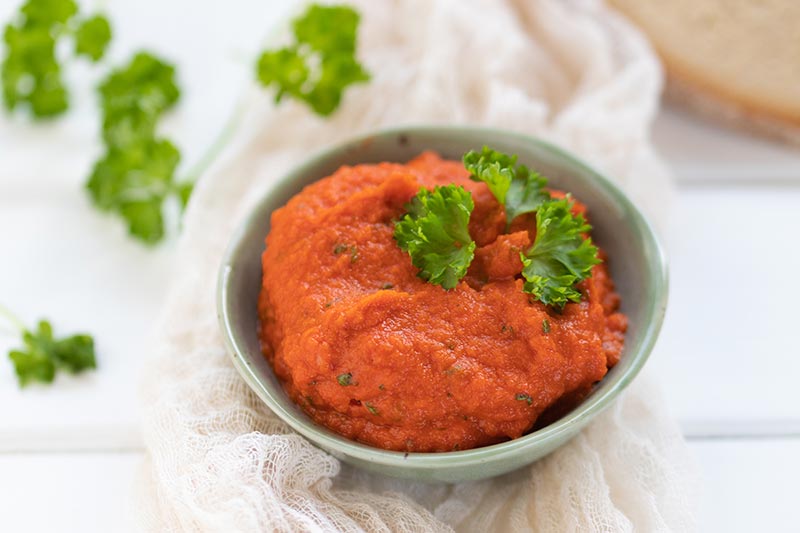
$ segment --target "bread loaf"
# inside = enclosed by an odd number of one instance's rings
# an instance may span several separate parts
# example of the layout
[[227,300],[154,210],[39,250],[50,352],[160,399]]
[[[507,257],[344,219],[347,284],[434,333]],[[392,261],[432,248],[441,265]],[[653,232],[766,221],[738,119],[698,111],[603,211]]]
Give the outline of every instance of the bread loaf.
[[704,113],[800,144],[800,0],[609,0],[648,35],[664,62],[668,73],[668,95]]

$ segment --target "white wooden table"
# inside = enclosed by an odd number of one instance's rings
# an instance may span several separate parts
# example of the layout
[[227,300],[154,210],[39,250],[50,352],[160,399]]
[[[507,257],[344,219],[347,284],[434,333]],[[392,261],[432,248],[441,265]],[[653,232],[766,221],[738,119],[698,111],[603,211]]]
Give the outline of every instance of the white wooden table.
[[[666,400],[679,420],[706,480],[701,515],[702,531],[798,531],[794,510],[800,466],[800,353],[797,342],[800,286],[794,279],[800,263],[800,151],[711,126],[673,109],[666,109],[655,124],[654,141],[678,179],[678,197],[667,241],[671,262],[671,302],[662,337],[648,367],[660,379]],[[92,90],[97,73],[75,62],[68,71],[74,91],[73,112],[47,127],[0,115],[0,300],[29,322],[48,316],[63,334],[88,328],[96,337],[100,369],[87,376],[58,378],[53,386],[18,389],[5,352],[18,341],[0,332],[0,531],[118,531],[126,529],[130,487],[142,456],[135,393],[144,342],[167,285],[175,245],[172,239],[156,249],[146,249],[127,238],[121,225],[91,208],[81,185],[97,152],[97,120]],[[239,88],[251,73],[252,57],[262,36],[293,2],[240,0],[220,3],[139,1],[106,3],[118,30],[110,60],[115,65],[144,45],[177,61],[185,96],[178,111],[168,121],[164,130],[182,147],[185,162],[191,164],[213,138],[232,109]],[[16,0],[0,0],[0,22],[16,8]]]

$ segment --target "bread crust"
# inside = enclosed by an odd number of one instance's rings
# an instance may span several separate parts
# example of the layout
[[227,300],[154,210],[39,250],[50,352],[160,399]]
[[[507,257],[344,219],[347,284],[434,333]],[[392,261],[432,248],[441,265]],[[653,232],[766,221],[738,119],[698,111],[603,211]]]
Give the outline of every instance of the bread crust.
[[757,115],[800,127],[800,111],[789,110],[778,105],[774,105],[762,97],[733,89],[717,82],[713,79],[702,75],[671,54],[667,51],[656,46],[657,51],[665,65],[668,75],[678,84],[689,87],[725,102],[746,114]]
[[800,146],[800,116],[769,108],[758,102],[740,96],[717,86],[700,77],[694,75],[687,69],[681,69],[674,60],[668,59],[667,55],[659,52],[665,64],[667,75],[666,96],[668,100],[685,106],[699,114],[728,126],[769,137]]

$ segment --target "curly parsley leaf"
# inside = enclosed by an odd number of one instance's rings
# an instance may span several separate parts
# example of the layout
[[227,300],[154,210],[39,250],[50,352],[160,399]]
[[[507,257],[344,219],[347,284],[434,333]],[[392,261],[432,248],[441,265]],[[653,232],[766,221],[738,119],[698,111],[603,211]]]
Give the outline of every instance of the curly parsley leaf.
[[26,104],[35,118],[53,117],[64,112],[69,107],[69,94],[61,76],[62,67],[57,56],[57,45],[65,38],[74,37],[76,55],[84,55],[95,61],[101,58],[111,37],[111,30],[108,21],[103,16],[94,16],[83,21],[79,20],[77,5],[73,0],[28,0],[21,7],[14,19],[6,25],[3,37],[6,49],[0,72],[2,78],[4,106],[10,111]]
[[164,236],[164,222],[162,212],[165,201],[174,195],[183,203],[182,185],[174,183],[173,176],[180,158],[179,150],[169,141],[149,138],[126,145],[120,148],[110,147],[103,158],[97,162],[87,184],[88,189],[96,205],[101,209],[114,212],[121,216],[127,223],[130,234],[148,244],[158,243]]
[[29,0],[20,7],[20,11],[24,17],[27,24],[32,25],[43,25],[57,23],[64,24],[78,12],[77,4],[72,0]]
[[318,115],[327,116],[338,108],[344,91],[349,85],[368,81],[371,77],[355,57],[359,14],[349,6],[312,4],[305,13],[293,21],[294,43],[286,47],[261,53],[256,70],[258,80],[266,87],[274,86],[276,90],[275,100],[279,103],[285,95],[304,102]]
[[177,147],[168,140],[157,137],[156,129],[161,115],[175,105],[181,95],[175,80],[175,70],[173,66],[146,52],[137,53],[128,66],[112,72],[99,88],[103,113],[103,139],[106,145],[106,153],[95,164],[93,171],[86,185],[95,204],[100,209],[116,213],[126,221],[130,234],[148,244],[158,243],[165,235],[163,211],[166,202],[173,198],[184,208],[192,190],[192,183],[177,183],[173,177],[181,156]]
[[583,236],[592,229],[582,215],[572,213],[572,203],[568,197],[557,200],[550,200],[540,205],[536,212],[536,236],[533,246],[527,251],[520,254],[524,267],[522,273],[526,281],[523,290],[547,305],[562,309],[568,301],[579,302],[582,295],[573,285],[589,277],[593,266],[601,262],[597,255],[598,249],[592,244],[591,238]]
[[110,23],[107,18],[101,15],[96,15],[83,21],[77,28],[75,34],[75,51],[76,55],[82,55],[88,57],[91,61],[95,62],[102,58],[108,45],[112,36]]
[[259,59],[257,69],[257,77],[264,86],[276,85],[277,89],[274,101],[278,102],[287,94],[293,97],[302,99],[302,88],[309,76],[309,69],[304,59],[296,49],[285,48],[274,51],[263,52]]
[[14,365],[19,384],[23,386],[35,381],[46,383],[52,382],[58,369],[62,369],[72,373],[79,373],[85,370],[96,368],[96,363],[93,338],[85,334],[80,334],[58,339],[54,338],[51,324],[44,320],[39,322],[36,330],[23,330],[23,337],[24,348],[9,351],[9,357]]
[[454,185],[437,187],[432,191],[422,188],[406,207],[408,213],[395,224],[394,237],[400,247],[410,255],[413,265],[420,270],[418,275],[431,283],[439,285],[446,289],[453,289],[465,274],[474,256],[475,244],[468,232],[468,223],[474,204],[471,194],[462,187]]
[[68,107],[68,94],[61,78],[61,68],[55,57],[55,41],[47,27],[21,28],[10,25],[4,31],[4,40],[7,46],[7,53],[2,65],[3,98],[5,106],[10,112],[26,103],[36,118],[50,117],[63,113]]
[[122,146],[155,136],[157,123],[162,114],[174,106],[180,98],[180,90],[176,83],[174,66],[147,52],[138,52],[126,67],[115,70],[101,83],[99,90],[103,115],[103,133],[105,142],[114,146]]
[[481,152],[471,151],[463,155],[463,162],[466,169],[470,172],[472,180],[486,183],[489,189],[500,204],[504,206],[506,214],[506,228],[510,227],[513,220],[520,215],[536,211],[539,206],[550,198],[549,194],[544,188],[547,183],[547,179],[523,165],[517,165],[517,155],[510,156],[484,146]]

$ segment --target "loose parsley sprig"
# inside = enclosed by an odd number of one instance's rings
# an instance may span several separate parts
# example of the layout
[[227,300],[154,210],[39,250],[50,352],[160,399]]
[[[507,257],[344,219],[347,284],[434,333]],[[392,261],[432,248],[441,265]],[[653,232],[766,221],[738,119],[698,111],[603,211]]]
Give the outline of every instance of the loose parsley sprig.
[[448,185],[429,190],[422,188],[406,207],[407,213],[395,226],[394,237],[400,247],[411,256],[412,264],[419,269],[419,276],[431,283],[439,285],[446,289],[452,289],[466,273],[469,265],[473,259],[476,245],[468,231],[468,224],[474,205],[471,194],[462,187],[454,185]]
[[6,25],[3,38],[7,48],[0,72],[2,78],[4,106],[11,111],[26,104],[35,118],[53,117],[63,113],[69,107],[69,92],[61,77],[62,66],[57,54],[56,46],[65,39],[72,38],[74,42],[74,56],[83,56],[94,62],[102,58],[111,38],[111,28],[107,19],[101,14],[82,19],[78,14],[77,4],[72,0],[28,0],[20,8],[14,19]]
[[147,52],[138,52],[128,65],[112,72],[99,87],[103,114],[102,137],[107,149],[104,156],[96,162],[86,186],[96,206],[103,210],[114,212],[125,220],[131,235],[149,244],[153,244],[161,240],[165,234],[163,211],[165,202],[172,197],[184,207],[194,186],[191,182],[176,182],[174,174],[180,159],[180,151],[172,142],[157,135],[158,123],[164,113],[175,105],[181,94],[176,82],[174,66]]
[[583,236],[592,229],[582,215],[573,213],[571,200],[567,197],[559,200],[550,200],[542,204],[536,212],[536,236],[533,246],[525,252],[520,254],[524,267],[522,273],[526,280],[523,290],[547,305],[562,309],[568,301],[579,302],[582,294],[573,286],[579,282],[589,277],[593,266],[601,262],[597,256],[598,250],[592,243],[591,238]]
[[[101,209],[116,213],[126,221],[131,235],[149,244],[158,243],[165,234],[163,209],[169,199],[176,199],[185,207],[196,179],[230,137],[231,127],[226,127],[207,155],[200,160],[200,164],[181,180],[175,179],[175,172],[180,159],[180,151],[172,142],[157,136],[157,125],[162,115],[176,104],[180,95],[173,66],[150,53],[139,52],[128,66],[113,72],[100,86],[103,114],[103,139],[106,145],[106,153],[96,164],[87,184],[94,203]],[[329,115],[338,107],[343,90],[350,84],[368,80],[369,76],[355,59],[356,33],[359,21],[359,14],[349,7],[312,5],[303,15],[293,21],[296,44],[285,48],[262,54],[258,66],[258,76],[264,85],[277,85],[276,101],[287,95],[303,100],[319,115]],[[237,111],[232,122],[241,115]]]
[[51,323],[45,320],[39,321],[36,329],[30,330],[5,307],[0,306],[0,314],[20,332],[25,347],[9,351],[8,355],[14,366],[19,385],[24,386],[32,382],[52,383],[58,369],[72,373],[77,373],[96,368],[96,363],[93,337],[86,334],[79,334],[59,339],[54,338]]
[[463,156],[464,167],[471,173],[470,178],[475,181],[484,182],[500,204],[504,206],[506,217],[506,231],[510,227],[513,220],[522,214],[534,212],[541,204],[549,199],[550,195],[545,189],[547,179],[523,165],[517,165],[517,155],[511,156],[497,151],[484,146],[481,152],[470,151]]
[[[173,66],[152,54],[139,52],[126,67],[113,71],[100,86],[105,153],[95,164],[86,185],[95,206],[124,218],[132,236],[149,244],[158,243],[165,235],[164,205],[174,198],[185,208],[197,178],[212,162],[232,135],[233,128],[243,114],[241,105],[209,150],[181,180],[174,179],[181,152],[172,142],[157,135],[157,125],[163,114],[175,105],[180,95]],[[104,16],[79,17],[75,0],[27,0],[5,30],[6,55],[2,63],[3,100],[9,111],[27,103],[35,117],[49,117],[62,113],[68,108],[68,91],[61,78],[61,67],[55,50],[63,38],[73,39],[74,55],[97,61],[103,56],[111,37],[111,26]],[[256,75],[264,85],[277,88],[276,102],[288,95],[306,103],[317,115],[328,116],[339,107],[344,90],[350,85],[367,81],[370,76],[356,58],[356,41],[360,15],[351,7],[314,4],[292,22],[295,43],[279,50],[262,52],[258,62]]]
[[369,81],[370,75],[356,59],[356,40],[360,16],[352,7],[340,5],[324,5],[312,4],[305,13],[293,21],[294,44],[279,49],[263,52],[258,61],[256,71],[258,80],[266,87],[276,87],[275,101],[279,103],[285,95],[306,103],[317,115],[328,116],[338,108],[344,91],[349,85]]

